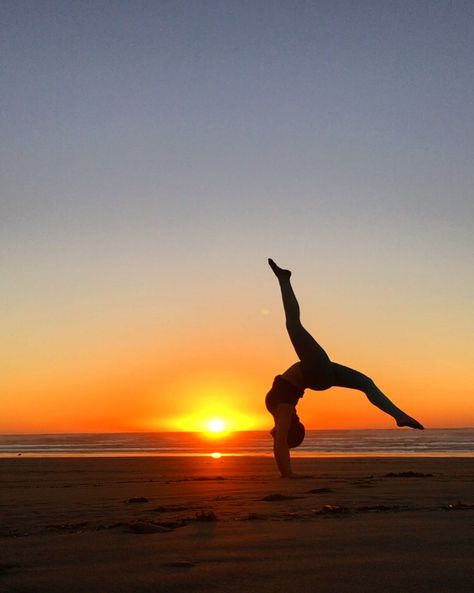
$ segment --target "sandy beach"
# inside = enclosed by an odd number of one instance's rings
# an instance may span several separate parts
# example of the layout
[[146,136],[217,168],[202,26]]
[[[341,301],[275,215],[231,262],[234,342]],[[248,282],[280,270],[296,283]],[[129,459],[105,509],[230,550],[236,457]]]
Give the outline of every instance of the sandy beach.
[[277,476],[272,458],[225,457],[221,458],[77,458],[43,459],[21,458],[0,460],[2,481],[1,512],[0,591],[4,593],[109,592],[298,591],[369,593],[373,591],[471,593],[474,589],[472,559],[474,555],[474,460],[458,458],[346,458],[295,459],[295,470],[312,475],[311,479],[284,481]]

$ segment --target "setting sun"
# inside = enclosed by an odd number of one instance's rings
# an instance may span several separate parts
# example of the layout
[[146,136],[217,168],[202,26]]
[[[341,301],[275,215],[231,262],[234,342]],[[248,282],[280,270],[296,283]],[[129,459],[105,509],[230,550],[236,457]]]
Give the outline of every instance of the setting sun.
[[215,433],[221,432],[225,429],[225,424],[223,420],[219,419],[213,419],[208,422],[208,430]]
[[170,388],[170,393],[176,400],[188,404],[182,408],[186,410],[187,414],[170,417],[162,414],[158,422],[152,419],[154,429],[161,429],[191,432],[197,432],[210,437],[220,437],[237,431],[256,430],[262,425],[262,418],[254,413],[249,413],[243,402],[247,393],[254,393],[255,387],[250,383],[233,375],[229,376],[224,374],[210,376],[206,373],[199,374],[191,374],[178,377]]

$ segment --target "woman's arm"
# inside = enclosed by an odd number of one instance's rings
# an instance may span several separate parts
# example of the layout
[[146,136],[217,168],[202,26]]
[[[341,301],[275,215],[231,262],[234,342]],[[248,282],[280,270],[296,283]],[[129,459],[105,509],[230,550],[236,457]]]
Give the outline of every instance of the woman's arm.
[[294,408],[292,405],[284,403],[285,404],[279,404],[276,413],[274,437],[274,446],[273,448],[275,460],[281,475],[284,478],[288,478],[292,477],[290,454],[288,444],[288,433],[294,413]]

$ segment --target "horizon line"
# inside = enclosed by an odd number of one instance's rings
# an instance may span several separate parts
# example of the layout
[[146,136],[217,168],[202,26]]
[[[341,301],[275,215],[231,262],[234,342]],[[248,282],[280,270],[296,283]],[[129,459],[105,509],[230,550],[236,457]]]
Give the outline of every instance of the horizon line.
[[[83,435],[106,434],[191,434],[207,434],[210,432],[205,430],[199,431],[156,430],[152,431],[148,430],[127,430],[123,431],[82,431],[60,432],[0,432],[0,436],[36,436],[63,435]],[[373,428],[368,427],[364,428],[306,428],[307,431],[315,430],[320,431],[364,431],[368,430],[379,431],[398,431],[401,427],[383,428]],[[433,430],[463,430],[474,429],[474,426],[436,426],[424,429],[428,431]],[[240,433],[259,432],[266,433],[270,431],[266,429],[257,429],[253,430],[243,430],[223,431],[222,437],[231,434]],[[214,433],[217,438],[220,433]],[[403,428],[401,430],[408,430]]]

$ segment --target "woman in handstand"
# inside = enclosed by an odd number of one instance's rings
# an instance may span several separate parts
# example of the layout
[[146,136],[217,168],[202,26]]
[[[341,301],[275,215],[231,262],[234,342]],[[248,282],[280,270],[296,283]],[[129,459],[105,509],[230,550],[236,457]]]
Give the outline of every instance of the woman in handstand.
[[380,390],[370,378],[360,372],[331,361],[324,350],[301,324],[299,306],[290,281],[291,271],[280,268],[272,259],[268,259],[269,264],[279,281],[286,321],[286,327],[291,341],[299,360],[283,373],[275,377],[272,387],[266,397],[265,404],[274,419],[275,425],[271,432],[274,440],[274,454],[277,465],[282,477],[287,478],[298,478],[291,470],[289,449],[299,446],[303,442],[305,431],[304,426],[299,420],[296,410],[297,401],[303,396],[305,388],[320,391],[326,390],[334,386],[355,389],[363,392],[371,403],[394,418],[397,425],[420,429],[424,428],[418,421],[408,415],[396,406]]

